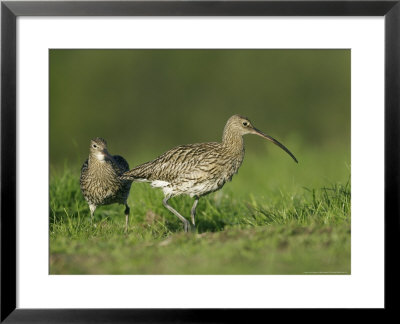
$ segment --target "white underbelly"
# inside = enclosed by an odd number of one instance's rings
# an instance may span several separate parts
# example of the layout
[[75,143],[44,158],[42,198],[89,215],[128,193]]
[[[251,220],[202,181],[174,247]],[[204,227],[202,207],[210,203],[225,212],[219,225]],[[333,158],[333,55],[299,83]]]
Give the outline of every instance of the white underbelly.
[[171,183],[166,181],[159,180],[155,180],[151,182],[151,186],[155,188],[162,188],[163,192],[166,197],[171,197],[185,194],[191,197],[197,196],[201,196],[219,189],[230,179],[224,177],[219,179],[206,179],[202,181],[196,180],[187,180],[187,179]]

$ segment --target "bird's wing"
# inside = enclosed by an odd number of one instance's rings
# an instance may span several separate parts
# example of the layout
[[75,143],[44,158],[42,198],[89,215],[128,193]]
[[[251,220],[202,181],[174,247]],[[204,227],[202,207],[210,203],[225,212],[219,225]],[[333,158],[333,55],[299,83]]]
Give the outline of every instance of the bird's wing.
[[129,165],[127,161],[121,156],[117,155],[114,155],[113,158],[115,166],[120,170],[120,173],[123,173],[129,170]]
[[88,159],[86,159],[86,160],[83,164],[81,168],[80,182],[82,182],[82,180],[85,176],[87,172],[88,168]]
[[215,155],[218,150],[220,144],[216,143],[202,143],[200,144],[194,144],[178,146],[166,152],[154,160],[138,166],[127,172],[123,176],[132,179],[144,179],[149,181],[160,180],[170,182],[185,174],[194,172],[206,164],[209,156]]
[[81,168],[81,175],[86,173],[86,172],[88,168],[88,159],[86,159],[86,160],[83,164]]

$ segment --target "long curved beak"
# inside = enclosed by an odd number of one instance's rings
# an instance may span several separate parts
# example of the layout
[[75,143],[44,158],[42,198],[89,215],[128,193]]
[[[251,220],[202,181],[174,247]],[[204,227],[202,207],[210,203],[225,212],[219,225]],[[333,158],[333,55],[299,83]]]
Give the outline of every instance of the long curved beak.
[[298,161],[294,155],[282,144],[278,141],[270,136],[265,134],[259,130],[255,128],[253,128],[255,134],[266,139],[270,141],[278,146],[291,156],[293,160],[297,163],[298,163]]

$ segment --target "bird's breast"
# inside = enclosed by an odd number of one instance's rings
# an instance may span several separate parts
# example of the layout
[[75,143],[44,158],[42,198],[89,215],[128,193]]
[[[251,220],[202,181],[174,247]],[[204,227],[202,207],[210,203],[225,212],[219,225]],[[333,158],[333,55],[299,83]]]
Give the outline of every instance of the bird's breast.
[[124,198],[129,192],[130,186],[130,182],[125,182],[120,180],[115,170],[109,165],[105,163],[92,165],[89,165],[88,169],[81,176],[81,190],[86,200],[94,204],[98,205],[112,203],[120,200],[124,200]]

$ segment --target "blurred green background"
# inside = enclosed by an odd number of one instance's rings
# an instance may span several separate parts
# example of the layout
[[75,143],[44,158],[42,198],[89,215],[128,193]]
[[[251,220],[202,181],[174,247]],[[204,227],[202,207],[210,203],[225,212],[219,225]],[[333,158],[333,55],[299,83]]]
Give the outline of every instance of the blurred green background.
[[242,168],[229,186],[234,191],[246,193],[255,185],[268,186],[280,190],[290,187],[320,187],[333,182],[346,182],[350,175],[350,50],[113,50],[50,50],[50,163],[52,172],[58,172],[66,163],[76,167],[76,173],[88,155],[90,139],[98,136],[107,139],[110,153],[124,155],[131,167],[154,158],[172,147],[182,144],[213,141],[220,141],[226,120],[235,113],[248,116],[256,127],[279,140],[291,150],[299,161],[298,166],[282,151],[271,143],[251,135],[245,137],[246,155]]

